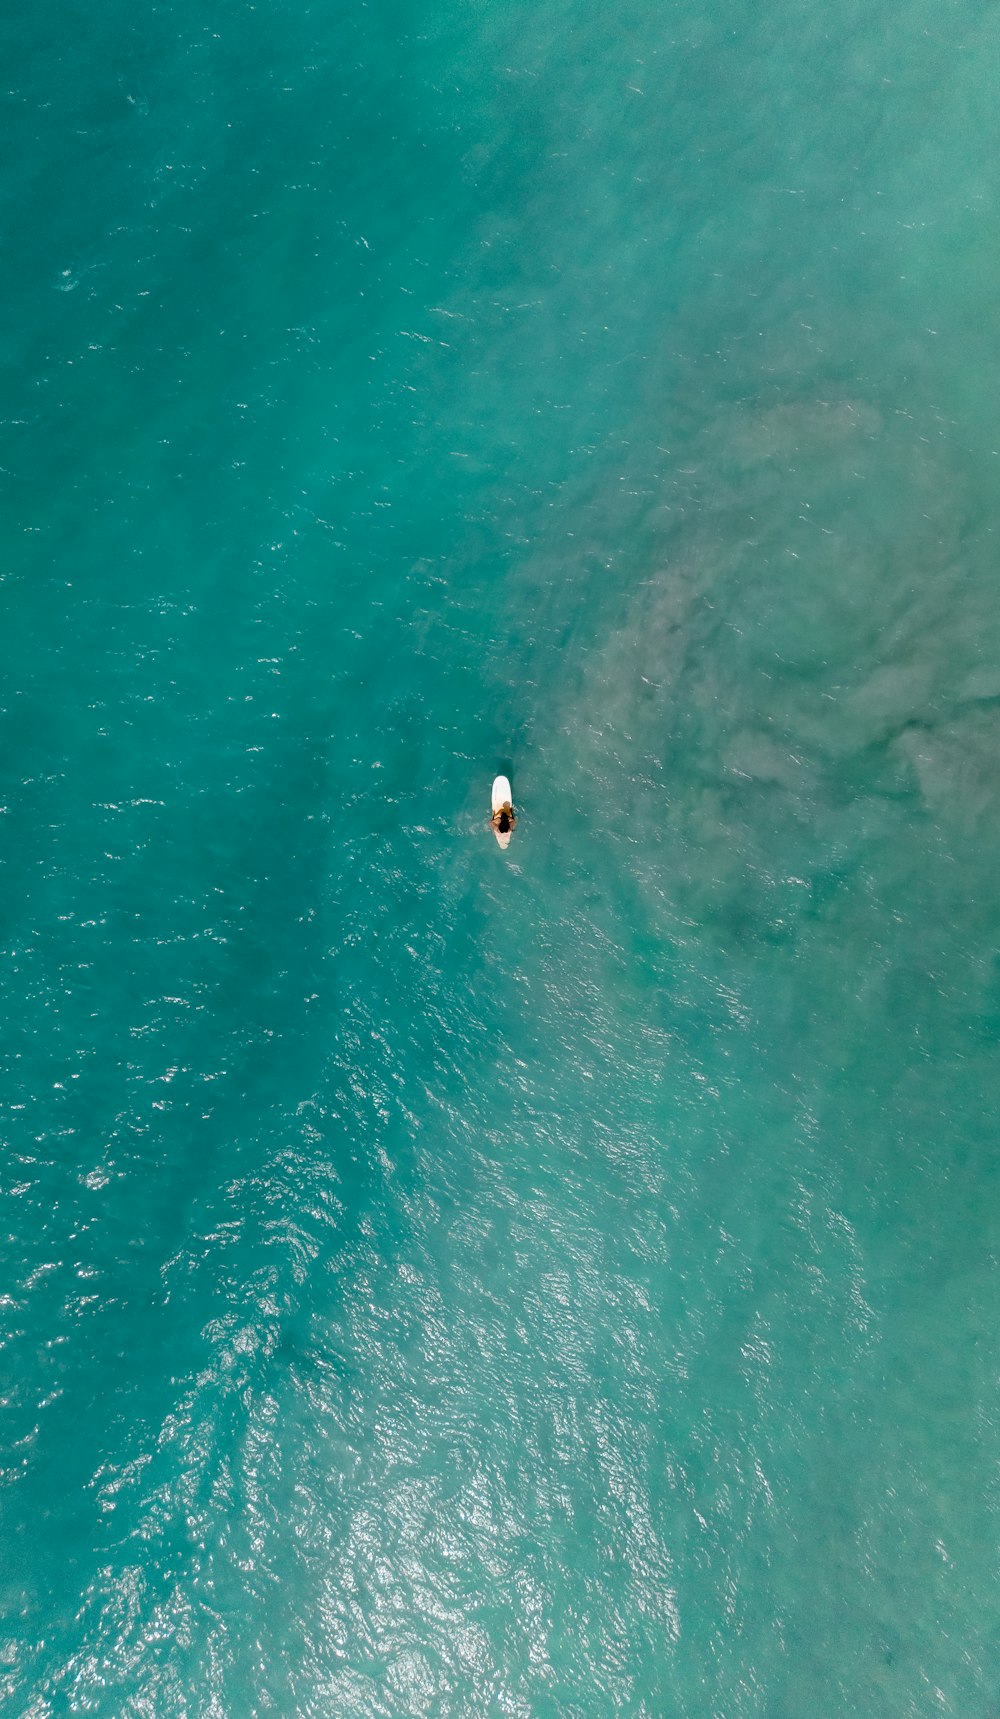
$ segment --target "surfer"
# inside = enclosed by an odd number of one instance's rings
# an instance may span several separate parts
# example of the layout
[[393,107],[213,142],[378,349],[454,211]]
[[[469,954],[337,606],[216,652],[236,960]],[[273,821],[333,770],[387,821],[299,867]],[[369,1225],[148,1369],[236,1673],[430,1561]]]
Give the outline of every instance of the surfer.
[[516,826],[516,818],[511,805],[508,801],[495,811],[491,818],[491,825],[498,834],[509,835]]
[[492,814],[490,823],[500,847],[505,849],[509,844],[517,820],[513,811],[511,786],[507,776],[499,775],[493,782],[491,798],[491,806]]

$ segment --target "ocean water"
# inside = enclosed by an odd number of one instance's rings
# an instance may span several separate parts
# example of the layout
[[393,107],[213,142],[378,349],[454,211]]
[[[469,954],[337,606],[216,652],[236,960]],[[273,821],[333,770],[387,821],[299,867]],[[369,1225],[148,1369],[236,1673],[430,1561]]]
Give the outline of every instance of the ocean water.
[[[3,1176],[0,1182],[0,1712],[159,1719],[608,1719],[995,1719],[1000,1710],[999,1156],[1000,454],[998,5],[720,0],[303,5],[56,3],[4,16],[1,294]],[[485,830],[491,776],[510,773],[521,819],[507,855]]]

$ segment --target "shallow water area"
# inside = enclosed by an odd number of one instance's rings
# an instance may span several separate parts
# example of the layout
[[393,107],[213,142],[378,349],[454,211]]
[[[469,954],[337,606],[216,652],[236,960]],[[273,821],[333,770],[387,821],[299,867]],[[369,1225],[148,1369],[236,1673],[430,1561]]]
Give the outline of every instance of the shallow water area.
[[[192,8],[181,0],[142,19],[114,3],[4,21],[6,386],[2,430],[4,1088],[0,1614],[0,1709],[12,1714],[462,1716],[778,1719],[996,1714],[998,1480],[996,757],[1000,732],[994,280],[997,7],[886,5],[594,9],[569,0],[500,8]],[[511,776],[519,824],[505,853],[488,831],[490,781]]]

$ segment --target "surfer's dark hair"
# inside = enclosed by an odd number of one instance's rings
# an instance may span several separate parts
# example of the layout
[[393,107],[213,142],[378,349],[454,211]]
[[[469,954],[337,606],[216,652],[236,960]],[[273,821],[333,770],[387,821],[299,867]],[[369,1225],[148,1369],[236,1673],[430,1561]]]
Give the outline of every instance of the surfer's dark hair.
[[500,814],[499,828],[502,833],[506,833],[510,828],[511,820],[510,815],[506,809],[503,809]]

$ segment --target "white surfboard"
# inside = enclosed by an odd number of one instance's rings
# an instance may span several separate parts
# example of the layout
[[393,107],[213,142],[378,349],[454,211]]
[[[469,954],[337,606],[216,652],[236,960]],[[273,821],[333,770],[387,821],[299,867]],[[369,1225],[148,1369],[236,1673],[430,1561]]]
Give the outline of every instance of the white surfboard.
[[[495,778],[492,788],[492,811],[494,815],[505,807],[512,808],[512,793],[510,783],[506,776],[500,775]],[[494,832],[499,845],[504,849],[509,847],[512,831],[502,832],[494,826]]]

